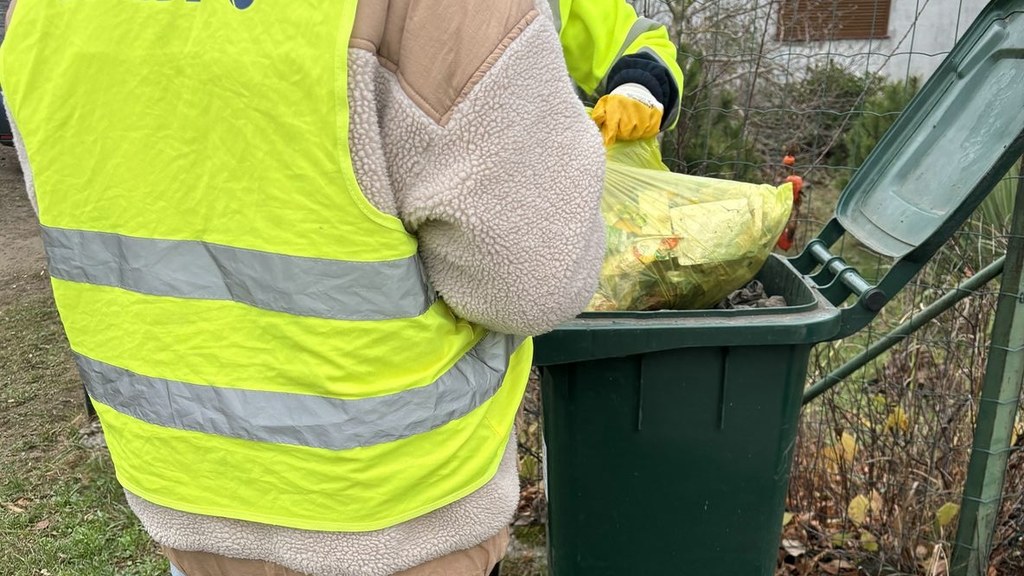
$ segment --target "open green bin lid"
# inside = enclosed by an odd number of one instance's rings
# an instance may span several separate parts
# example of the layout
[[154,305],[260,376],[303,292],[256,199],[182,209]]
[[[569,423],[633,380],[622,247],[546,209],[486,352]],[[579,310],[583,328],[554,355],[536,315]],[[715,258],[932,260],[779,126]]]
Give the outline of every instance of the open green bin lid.
[[[833,219],[792,263],[802,273],[808,275],[830,302],[839,306],[852,294],[858,297],[857,304],[843,310],[843,328],[836,338],[848,335],[863,327],[885,303],[901,290],[967,219],[1024,152],[1024,0],[996,0],[990,3],[876,146],[841,195]],[[868,284],[854,269],[828,251],[845,233],[875,252],[898,260],[877,285]]]
[[845,230],[866,246],[883,255],[902,259],[935,238],[939,243],[950,235],[947,231],[964,220],[1020,155],[1024,125],[1024,1],[999,1],[988,6],[956,49],[951,53],[890,130],[883,137],[842,194],[835,215]]

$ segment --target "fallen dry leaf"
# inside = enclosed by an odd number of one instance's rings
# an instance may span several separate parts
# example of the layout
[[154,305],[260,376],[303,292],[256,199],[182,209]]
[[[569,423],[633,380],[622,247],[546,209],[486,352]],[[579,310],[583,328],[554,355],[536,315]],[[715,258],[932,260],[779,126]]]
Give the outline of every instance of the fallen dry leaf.
[[782,539],[782,546],[786,553],[794,557],[799,557],[807,553],[807,549],[805,545],[798,540],[790,539]]
[[847,432],[843,432],[838,443],[826,447],[822,450],[823,456],[830,462],[832,469],[837,469],[838,465],[844,462],[848,466],[853,464],[855,460],[857,449],[857,444],[856,437]]
[[879,545],[877,537],[869,531],[862,529],[860,532],[860,542],[863,549],[869,552],[878,552],[879,548]]
[[38,522],[34,525],[32,529],[36,531],[41,531],[47,529],[50,525],[50,519],[45,519]]
[[831,543],[834,548],[842,548],[846,547],[848,541],[854,540],[858,537],[855,533],[843,532],[838,532],[831,535]]
[[945,527],[950,524],[959,513],[959,505],[952,502],[947,502],[940,507],[936,513],[936,522],[939,527]]
[[896,406],[888,416],[885,425],[885,429],[888,433],[897,430],[905,432],[909,429],[909,421],[907,416],[902,407]]
[[3,503],[4,508],[13,513],[18,514],[24,513],[25,511],[23,508],[19,507],[14,504],[8,503]]
[[876,490],[872,490],[871,495],[871,511],[877,515],[884,509],[884,501],[880,493]]
[[847,570],[856,569],[855,565],[845,560],[834,559],[829,562],[819,562],[819,568],[831,575],[836,576],[843,570]]
[[871,506],[871,504],[867,497],[862,495],[857,495],[849,504],[847,510],[847,515],[855,524],[860,525],[864,524],[867,520],[868,512]]

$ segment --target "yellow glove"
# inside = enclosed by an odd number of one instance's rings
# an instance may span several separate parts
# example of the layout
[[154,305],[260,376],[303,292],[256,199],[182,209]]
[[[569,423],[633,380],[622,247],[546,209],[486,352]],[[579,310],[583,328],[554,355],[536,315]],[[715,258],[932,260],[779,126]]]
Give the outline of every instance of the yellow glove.
[[606,148],[618,140],[626,141],[651,138],[658,134],[663,116],[663,106],[646,88],[639,84],[627,83],[618,87],[608,94],[600,98],[594,108],[591,115],[601,131]]

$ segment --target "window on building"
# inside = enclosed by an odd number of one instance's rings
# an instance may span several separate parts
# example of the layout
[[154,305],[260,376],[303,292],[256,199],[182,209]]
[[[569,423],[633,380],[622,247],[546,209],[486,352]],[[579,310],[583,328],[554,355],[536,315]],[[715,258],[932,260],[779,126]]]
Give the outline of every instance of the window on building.
[[852,40],[888,38],[888,29],[891,0],[780,0],[780,7],[777,39],[784,42],[798,42],[832,40]]

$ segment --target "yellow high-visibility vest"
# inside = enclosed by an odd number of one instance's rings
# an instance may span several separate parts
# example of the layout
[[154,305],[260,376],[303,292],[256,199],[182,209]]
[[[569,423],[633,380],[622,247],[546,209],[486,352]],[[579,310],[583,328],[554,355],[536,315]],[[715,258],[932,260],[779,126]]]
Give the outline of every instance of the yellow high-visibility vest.
[[31,164],[56,303],[86,386],[102,422],[120,483],[145,500],[181,511],[315,530],[366,531],[394,525],[453,502],[489,482],[498,466],[529,374],[531,341],[493,333],[456,317],[427,285],[415,240],[398,219],[380,212],[362,194],[354,175],[348,139],[347,50],[356,9],[355,0],[22,0],[0,51],[0,83]]

